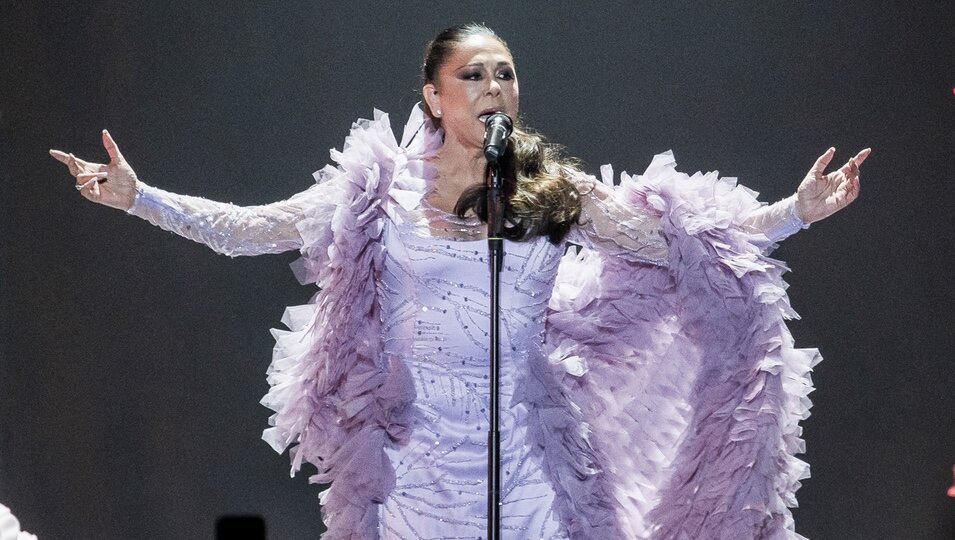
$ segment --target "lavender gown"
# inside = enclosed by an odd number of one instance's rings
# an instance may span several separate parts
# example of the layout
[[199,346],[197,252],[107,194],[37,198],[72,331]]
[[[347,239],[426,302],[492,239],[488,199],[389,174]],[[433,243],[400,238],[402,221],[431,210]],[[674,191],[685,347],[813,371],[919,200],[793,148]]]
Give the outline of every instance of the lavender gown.
[[[688,177],[675,172],[671,154],[662,154],[643,177],[623,176],[623,188],[612,188],[609,168],[601,181],[582,175],[574,179],[583,195],[584,216],[568,240],[586,248],[579,256],[542,238],[507,243],[502,283],[502,509],[504,538],[796,538],[787,506],[807,469],[793,454],[801,449],[797,422],[808,414],[809,368],[817,359],[813,351],[794,350],[781,318],[794,315],[786,303],[781,265],[765,256],[767,247],[799,228],[790,200],[763,207],[745,190],[712,175]],[[290,331],[274,330],[277,342],[265,404],[276,412],[264,437],[278,452],[292,446],[293,473],[306,461],[319,467],[314,479],[332,486],[321,495],[329,538],[482,538],[485,533],[487,394],[487,264],[481,223],[443,214],[425,204],[422,195],[431,189],[428,159],[440,145],[440,137],[415,109],[399,146],[383,113],[355,125],[343,151],[331,155],[340,165],[316,173],[317,185],[281,203],[244,208],[166,192],[141,184],[131,213],[231,256],[301,250],[304,255],[295,268],[300,280],[323,287],[310,304],[288,308],[284,320]],[[729,357],[709,321],[713,296],[745,344]],[[728,306],[737,283],[752,297]]]

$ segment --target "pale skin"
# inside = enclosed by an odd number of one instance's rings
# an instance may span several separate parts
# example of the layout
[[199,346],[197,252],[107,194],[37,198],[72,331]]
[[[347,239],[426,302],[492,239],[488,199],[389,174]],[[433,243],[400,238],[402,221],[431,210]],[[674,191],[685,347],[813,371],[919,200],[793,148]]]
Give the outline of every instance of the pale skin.
[[[512,56],[507,48],[493,36],[475,35],[462,42],[439,69],[435,80],[423,85],[422,93],[431,110],[440,120],[446,138],[434,162],[437,170],[435,189],[428,197],[428,202],[437,209],[450,213],[461,194],[467,187],[484,182],[486,163],[483,156],[484,123],[479,116],[489,111],[503,111],[515,119],[519,111],[519,86]],[[814,223],[827,217],[847,206],[858,197],[860,189],[859,168],[872,150],[866,147],[836,170],[825,173],[835,154],[835,148],[829,148],[816,161],[799,185],[795,195],[796,214],[806,223]],[[50,155],[67,166],[82,196],[91,201],[124,210],[129,209],[134,202],[137,179],[135,173],[108,132],[103,129],[102,140],[110,161],[106,164],[87,162],[61,150],[50,150]]]

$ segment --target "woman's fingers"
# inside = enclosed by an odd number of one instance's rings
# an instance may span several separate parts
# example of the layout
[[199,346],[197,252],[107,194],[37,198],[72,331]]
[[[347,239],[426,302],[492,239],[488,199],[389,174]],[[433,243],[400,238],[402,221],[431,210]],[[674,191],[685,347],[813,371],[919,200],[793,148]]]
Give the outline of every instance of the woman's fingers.
[[870,147],[861,151],[849,160],[843,167],[844,171],[845,170],[851,171],[858,174],[859,167],[865,160],[871,152]]
[[80,164],[80,160],[77,159],[74,154],[70,153],[69,155],[69,159],[67,164],[71,174],[75,176],[80,172],[81,168]]
[[818,158],[814,164],[811,170],[812,174],[821,175],[825,172],[824,171],[831,161],[835,153],[835,147],[830,147],[827,151]]
[[49,149],[49,153],[53,158],[62,163],[68,164],[69,160],[69,154],[55,149]]
[[75,156],[74,154],[70,153],[71,158],[80,168],[85,169],[98,164],[93,164]]
[[104,129],[102,132],[103,143],[112,162],[123,160],[123,157],[115,142],[112,138],[108,131]]
[[105,182],[108,177],[108,172],[104,171],[88,173],[81,173],[76,176],[77,182],[87,182],[91,180],[96,180],[100,183]]
[[847,162],[841,169],[841,170],[846,177],[850,179],[858,179],[861,165],[871,152],[870,147],[861,151]]
[[106,181],[103,173],[90,173],[88,174],[78,175],[76,179],[80,180],[81,175],[85,181],[82,183],[77,183],[75,187],[79,191],[95,201],[100,200],[101,190],[100,184]]
[[86,181],[93,175],[99,175],[102,179],[99,181],[105,181],[106,174],[99,174],[107,171],[109,166],[105,164],[90,163],[78,158],[74,154],[52,149],[48,152],[53,158],[67,166],[70,174],[80,181]]
[[864,160],[868,157],[871,152],[871,148],[866,148],[858,153],[854,158],[853,156],[852,160],[857,166],[862,164]]
[[96,178],[92,178],[85,181],[86,182],[76,184],[76,189],[81,192],[86,189],[98,184],[100,180]]

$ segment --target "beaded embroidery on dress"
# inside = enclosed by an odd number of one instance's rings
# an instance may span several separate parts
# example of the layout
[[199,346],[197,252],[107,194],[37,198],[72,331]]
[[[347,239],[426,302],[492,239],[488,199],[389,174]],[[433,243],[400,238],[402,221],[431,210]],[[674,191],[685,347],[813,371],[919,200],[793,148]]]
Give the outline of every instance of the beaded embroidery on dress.
[[[488,316],[486,240],[460,241],[431,237],[414,227],[397,227],[388,223],[383,234],[386,253],[380,288],[383,315],[383,354],[406,360],[416,387],[416,411],[411,437],[406,445],[386,450],[396,468],[397,484],[382,508],[380,530],[383,538],[478,538],[486,533],[486,463],[488,416]],[[502,281],[502,471],[502,533],[505,538],[564,538],[552,509],[554,493],[543,473],[539,457],[533,455],[527,441],[527,406],[514,400],[515,383],[526,373],[528,356],[543,358],[544,319],[561,252],[543,238],[530,242],[507,242]]]

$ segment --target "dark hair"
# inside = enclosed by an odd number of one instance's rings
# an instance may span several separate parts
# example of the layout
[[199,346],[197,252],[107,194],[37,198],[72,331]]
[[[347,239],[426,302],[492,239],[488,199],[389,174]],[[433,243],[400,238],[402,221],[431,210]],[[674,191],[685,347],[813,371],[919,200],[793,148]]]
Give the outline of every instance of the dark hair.
[[[511,240],[520,240],[533,236],[546,236],[555,244],[560,242],[579,219],[581,211],[580,194],[567,177],[579,170],[577,160],[561,156],[561,146],[550,143],[541,135],[521,126],[520,120],[515,118],[513,131],[501,163],[508,203],[505,218],[507,225],[504,236]],[[423,84],[434,83],[439,69],[459,44],[475,34],[494,37],[509,50],[506,42],[487,26],[475,22],[447,28],[438,34],[426,47],[422,76]],[[482,184],[469,187],[461,195],[455,206],[455,213],[462,218],[469,211],[473,211],[483,222],[487,220],[487,187]],[[424,110],[435,126],[440,127],[440,118],[435,117],[425,100]]]

